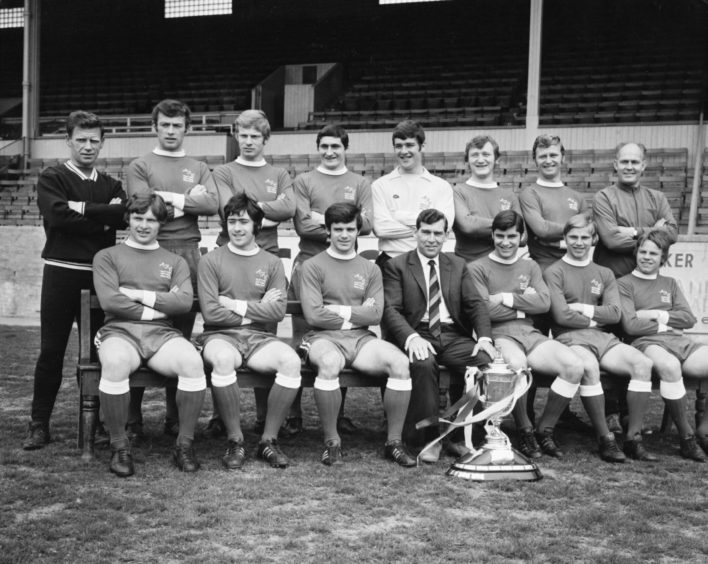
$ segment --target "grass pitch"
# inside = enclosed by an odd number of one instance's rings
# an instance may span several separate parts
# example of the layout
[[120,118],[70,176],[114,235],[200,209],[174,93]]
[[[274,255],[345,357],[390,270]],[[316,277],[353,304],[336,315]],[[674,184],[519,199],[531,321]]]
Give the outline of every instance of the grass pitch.
[[[32,377],[39,341],[39,328],[0,327],[0,562],[22,563],[205,562],[559,562],[705,562],[708,558],[707,465],[683,460],[678,454],[676,433],[645,437],[648,448],[661,457],[660,462],[610,465],[598,459],[593,437],[560,430],[558,436],[568,453],[564,460],[540,459],[544,479],[539,482],[474,483],[445,476],[452,459],[415,469],[403,469],[383,459],[382,407],[378,390],[351,389],[347,399],[347,413],[362,430],[356,437],[344,437],[345,466],[335,470],[320,464],[321,435],[311,390],[304,392],[305,432],[294,439],[281,442],[293,465],[285,470],[272,469],[255,458],[253,392],[243,391],[243,423],[250,457],[243,471],[226,472],[219,463],[225,442],[198,437],[195,444],[203,468],[195,475],[185,475],[176,470],[169,459],[172,441],[162,435],[163,391],[148,390],[144,406],[148,444],[136,453],[136,476],[120,480],[108,472],[109,450],[98,450],[96,462],[84,465],[75,446],[77,402],[74,365],[76,358],[75,338],[66,357],[63,382],[51,425],[53,441],[47,448],[29,453],[19,447],[25,434],[32,393]],[[651,423],[660,423],[661,399],[652,397]],[[200,423],[205,426],[211,407],[208,399]]]

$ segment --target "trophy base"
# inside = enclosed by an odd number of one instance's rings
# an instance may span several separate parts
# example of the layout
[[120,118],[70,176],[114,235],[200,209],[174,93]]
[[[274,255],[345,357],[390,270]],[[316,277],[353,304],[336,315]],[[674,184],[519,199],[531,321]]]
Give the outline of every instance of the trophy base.
[[477,451],[469,453],[457,459],[446,472],[447,475],[453,476],[472,481],[518,480],[523,481],[537,481],[542,479],[542,474],[538,467],[515,449],[506,449],[502,451],[484,448]]

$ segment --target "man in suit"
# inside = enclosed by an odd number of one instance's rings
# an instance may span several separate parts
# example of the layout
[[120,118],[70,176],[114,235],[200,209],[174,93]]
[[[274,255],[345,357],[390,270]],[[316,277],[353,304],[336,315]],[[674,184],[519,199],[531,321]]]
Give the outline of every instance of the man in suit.
[[[467,366],[487,364],[496,353],[492,340],[491,326],[486,305],[475,290],[464,260],[458,257],[441,253],[449,225],[445,214],[435,209],[425,209],[417,216],[415,233],[417,248],[392,259],[385,264],[383,270],[385,303],[383,325],[389,339],[408,354],[413,388],[404,430],[404,440],[420,444],[435,438],[436,432],[433,427],[417,433],[413,426],[418,421],[438,414],[439,363],[448,367],[455,376],[463,377]],[[440,456],[441,446],[423,452],[421,459],[425,462],[435,462]],[[473,330],[478,340],[473,339]]]

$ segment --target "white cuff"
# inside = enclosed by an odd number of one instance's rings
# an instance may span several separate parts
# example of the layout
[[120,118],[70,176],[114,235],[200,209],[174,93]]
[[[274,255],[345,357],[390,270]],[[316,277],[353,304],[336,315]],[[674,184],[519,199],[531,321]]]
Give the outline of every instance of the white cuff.
[[248,306],[248,302],[244,300],[240,300],[236,299],[234,302],[234,307],[233,311],[242,317],[245,317],[247,310]]
[[170,205],[173,201],[174,193],[169,191],[155,191],[155,194],[159,195],[163,200],[166,203],[170,203]]
[[477,339],[478,342],[486,341],[490,343],[494,343],[493,342],[492,338],[486,336],[482,336]]
[[342,325],[341,328],[343,330],[347,330],[352,329],[353,325],[348,321],[344,320]]
[[589,327],[592,328],[597,327],[597,322],[591,319],[590,319],[589,323]]
[[652,384],[651,380],[641,380],[631,379],[628,385],[628,391],[633,392],[650,393],[652,388]]
[[154,316],[155,310],[149,307],[145,306],[144,305],[143,310],[141,317],[141,321],[150,321],[154,319]]
[[101,378],[98,387],[99,391],[109,395],[121,395],[129,393],[130,390],[129,379],[126,379],[119,382],[110,381],[105,379]]
[[685,386],[682,379],[675,382],[666,382],[662,380],[660,383],[660,394],[662,398],[669,400],[675,400],[683,398],[686,394]]
[[578,390],[580,384],[574,384],[563,379],[557,376],[552,383],[550,388],[556,393],[561,396],[567,398],[572,399]]
[[179,377],[178,382],[177,389],[181,391],[190,392],[197,392],[202,391],[206,389],[206,379],[203,375],[202,377],[192,378]]
[[212,387],[218,387],[216,388],[226,387],[237,383],[236,371],[232,371],[231,373],[227,374],[218,374],[212,371],[211,380]]
[[398,378],[393,378],[389,377],[386,384],[386,388],[395,391],[412,391],[412,382],[410,378],[402,379]]
[[660,311],[657,317],[657,322],[664,325],[668,325],[669,319],[670,316],[668,311]]
[[339,378],[329,379],[325,379],[318,376],[315,378],[314,385],[314,389],[325,391],[334,391],[340,388]]
[[350,321],[351,317],[352,310],[351,306],[345,306],[341,305],[343,306],[339,306],[339,310],[338,314],[346,321]]
[[143,305],[147,306],[153,309],[156,301],[156,292],[144,290],[142,300]]
[[186,214],[182,210],[176,207],[173,207],[173,218],[176,219],[184,216]]
[[174,194],[172,198],[172,206],[180,210],[184,210],[185,204],[185,195],[183,194]]
[[252,320],[246,318],[242,318],[241,325],[242,326],[250,325],[252,322]]
[[604,394],[604,392],[601,383],[590,385],[580,385],[579,392],[580,397],[589,397],[600,396]]
[[276,373],[276,377],[274,383],[285,388],[292,389],[296,389],[300,388],[301,384],[301,376],[290,376],[280,373]]
[[524,312],[517,310],[516,314],[516,318],[518,319],[522,319],[526,318],[526,314]]
[[508,293],[504,292],[505,293],[501,293],[502,299],[502,304],[507,307],[509,308],[513,308],[513,304],[514,302],[512,293]]
[[667,332],[669,331],[669,327],[667,325],[660,323],[658,323],[657,333],[662,333]]
[[594,318],[594,306],[587,304],[583,304],[583,315],[584,315],[590,319]]
[[411,341],[415,338],[421,336],[417,333],[412,333],[412,334],[408,336],[404,344],[404,350],[406,350],[407,351]]

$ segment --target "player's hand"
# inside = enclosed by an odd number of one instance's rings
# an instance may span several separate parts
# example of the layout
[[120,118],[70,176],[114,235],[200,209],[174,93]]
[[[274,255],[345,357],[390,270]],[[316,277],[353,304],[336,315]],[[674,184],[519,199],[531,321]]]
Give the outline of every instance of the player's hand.
[[72,210],[80,214],[82,214],[81,207],[82,209],[82,202],[78,201],[72,201],[70,200],[66,203],[68,203],[68,207]]
[[497,293],[495,294],[491,294],[488,299],[491,304],[496,305],[502,304],[503,300],[503,297],[501,293]]
[[320,213],[312,210],[310,216],[312,221],[323,226],[325,223],[324,215]]
[[271,288],[263,295],[260,301],[262,303],[269,303],[276,302],[280,300],[282,296],[282,291],[277,288]]
[[408,353],[409,361],[412,362],[415,360],[426,360],[431,354],[436,356],[436,351],[430,342],[419,336],[416,336],[409,342],[407,351]]
[[109,201],[109,205],[115,205],[122,204],[122,199],[119,197],[114,197]]
[[120,293],[121,293],[130,299],[130,300],[138,302],[142,302],[143,296],[143,291],[141,290],[131,289],[123,287],[119,287],[118,289]]
[[198,184],[193,187],[193,188],[189,190],[189,195],[194,197],[195,196],[199,196],[206,195],[207,193],[207,189],[204,185]]
[[367,298],[362,304],[362,306],[369,307],[374,307],[376,303],[375,298],[371,297],[369,298]]
[[654,225],[653,227],[656,228],[664,227],[665,226],[667,222],[665,218],[660,218]]
[[478,341],[472,351],[471,356],[477,356],[478,352],[481,350],[487,354],[491,360],[497,357],[497,351],[493,343],[485,339],[485,340]]
[[634,236],[635,228],[631,227],[623,226],[619,226],[616,228],[619,235],[623,235],[631,238]]

